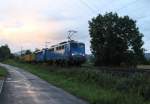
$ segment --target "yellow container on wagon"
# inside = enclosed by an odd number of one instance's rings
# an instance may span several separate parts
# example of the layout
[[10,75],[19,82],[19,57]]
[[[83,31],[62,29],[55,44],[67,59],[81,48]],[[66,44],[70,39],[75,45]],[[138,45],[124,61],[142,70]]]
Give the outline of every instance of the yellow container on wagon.
[[33,54],[28,54],[30,55],[25,55],[23,59],[24,59],[25,62],[31,62],[35,61],[35,55]]
[[30,55],[25,55],[24,58],[25,63],[26,62],[30,62]]
[[35,54],[31,54],[30,57],[30,61],[33,62],[35,61]]

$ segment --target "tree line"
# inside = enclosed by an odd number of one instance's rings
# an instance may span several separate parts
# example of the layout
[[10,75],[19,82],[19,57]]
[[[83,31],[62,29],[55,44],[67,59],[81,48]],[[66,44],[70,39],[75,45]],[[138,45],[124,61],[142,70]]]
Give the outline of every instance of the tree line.
[[7,46],[9,45],[4,45],[0,46],[0,61],[4,61],[4,60],[12,57],[12,55],[9,47]]

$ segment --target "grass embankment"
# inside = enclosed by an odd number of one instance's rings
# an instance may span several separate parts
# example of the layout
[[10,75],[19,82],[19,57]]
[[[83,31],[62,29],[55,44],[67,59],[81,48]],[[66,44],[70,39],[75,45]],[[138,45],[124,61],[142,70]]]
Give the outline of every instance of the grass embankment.
[[11,60],[4,62],[12,65],[23,68],[49,82],[59,87],[60,87],[69,92],[90,102],[92,104],[150,104],[150,76],[147,74],[136,73],[128,74],[115,74],[110,72],[108,73],[100,71],[94,69],[88,68],[83,67],[79,68],[74,67],[70,68],[63,68],[54,66],[50,66],[38,64],[31,64],[23,63]]
[[5,77],[7,73],[6,69],[5,69],[1,67],[0,68],[0,80],[4,78]]

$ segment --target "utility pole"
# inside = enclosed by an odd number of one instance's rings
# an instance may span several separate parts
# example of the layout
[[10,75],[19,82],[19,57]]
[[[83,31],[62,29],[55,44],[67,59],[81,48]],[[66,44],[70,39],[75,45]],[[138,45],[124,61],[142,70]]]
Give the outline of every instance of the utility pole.
[[70,41],[73,39],[71,39],[74,34],[78,32],[75,30],[69,30],[68,33],[68,37],[67,37],[69,42]]
[[21,45],[21,55],[22,57],[22,52],[23,48]]
[[48,44],[51,43],[46,41],[45,44],[45,49],[49,48],[48,47]]
[[46,53],[47,55],[48,44],[51,42],[46,41],[45,44],[44,55],[44,59],[46,62]]

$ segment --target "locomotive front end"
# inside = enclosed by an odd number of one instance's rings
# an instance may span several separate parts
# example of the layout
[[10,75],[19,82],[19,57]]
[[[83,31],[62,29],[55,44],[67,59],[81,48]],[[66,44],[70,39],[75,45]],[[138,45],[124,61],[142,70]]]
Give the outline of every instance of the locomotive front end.
[[71,61],[76,64],[81,64],[85,62],[86,60],[85,48],[85,44],[84,43],[72,42],[74,43],[70,43],[70,47],[71,57]]

